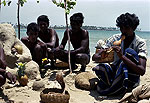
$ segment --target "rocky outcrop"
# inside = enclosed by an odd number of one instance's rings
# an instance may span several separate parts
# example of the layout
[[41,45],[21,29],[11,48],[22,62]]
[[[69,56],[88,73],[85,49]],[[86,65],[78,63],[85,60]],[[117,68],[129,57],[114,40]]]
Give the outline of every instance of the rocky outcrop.
[[[17,65],[14,64],[17,62],[28,62],[32,60],[32,58],[29,50],[17,37],[16,39],[16,34],[14,28],[9,24],[0,24],[0,44],[3,48],[4,49],[5,57],[7,64],[8,67],[13,68]],[[23,49],[23,53],[21,54],[16,54],[18,53],[12,54],[12,49],[16,44],[21,45]]]
[[[30,79],[34,79],[38,76],[36,75],[40,75],[39,71],[39,67],[37,63],[33,61],[32,62],[32,57],[30,51],[16,36],[16,34],[14,28],[9,24],[0,24],[0,44],[2,48],[3,46],[6,62],[8,67],[12,69],[14,69],[9,71],[16,72],[16,68],[15,70],[16,65],[15,63],[19,62],[26,63],[24,62],[28,63],[25,65],[25,73],[28,77]],[[22,53],[13,52],[13,48],[14,49],[16,45],[20,45],[22,48]]]

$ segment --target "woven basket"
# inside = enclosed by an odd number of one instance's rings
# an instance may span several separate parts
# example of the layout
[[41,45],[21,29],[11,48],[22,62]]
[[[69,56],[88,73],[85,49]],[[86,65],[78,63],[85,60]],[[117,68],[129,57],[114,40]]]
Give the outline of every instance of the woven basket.
[[109,56],[105,57],[107,58],[101,59],[98,61],[96,62],[101,63],[109,63],[114,61],[114,50],[112,50],[108,53],[106,54]]
[[61,89],[53,88],[47,88],[43,90],[40,94],[41,102],[48,103],[69,103],[70,96],[67,90],[66,92],[65,90],[65,94],[62,94],[62,90]]

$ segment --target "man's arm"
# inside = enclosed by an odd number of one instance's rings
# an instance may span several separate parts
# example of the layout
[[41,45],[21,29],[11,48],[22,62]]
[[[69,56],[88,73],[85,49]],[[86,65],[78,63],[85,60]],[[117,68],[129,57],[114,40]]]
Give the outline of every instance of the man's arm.
[[4,51],[0,46],[0,68],[6,69],[4,68],[6,68],[6,64],[4,56]]
[[22,43],[26,45],[24,46],[27,46],[27,48],[32,48],[32,44],[31,43],[33,42],[29,43],[29,38],[27,37],[22,37],[21,40]]
[[84,30],[83,32],[82,30],[83,36],[83,40],[81,41],[81,45],[78,49],[74,50],[71,51],[71,54],[83,53],[87,51],[85,50],[88,50],[89,46],[89,36],[88,31]]
[[63,37],[62,41],[59,47],[60,49],[64,49],[68,39],[67,30],[66,30]]
[[101,58],[101,54],[103,50],[104,49],[96,49],[96,51],[94,55],[92,56],[92,60],[96,62],[98,62]]
[[121,58],[126,65],[132,69],[135,73],[140,75],[144,75],[146,70],[146,59],[140,58],[139,59],[139,64],[137,65],[131,61],[131,60],[124,56],[121,57],[123,58]]
[[121,47],[117,46],[114,46],[113,48],[116,52],[120,59],[131,69],[137,74],[140,75],[144,75],[146,70],[146,59],[144,58],[139,57],[139,64],[137,64],[133,62],[121,53]]
[[[57,35],[56,31],[52,29],[50,29],[50,32],[49,33],[51,33],[51,37],[50,40],[49,40],[50,42],[46,43],[47,47],[54,48],[56,43],[56,35]],[[50,34],[49,35],[50,35]]]
[[6,79],[7,78],[12,82],[10,83],[15,83],[16,81],[16,77],[9,72],[6,72],[5,68],[6,70],[6,63],[4,55],[4,51],[3,48],[0,47],[0,73],[4,75],[5,77],[6,75]]

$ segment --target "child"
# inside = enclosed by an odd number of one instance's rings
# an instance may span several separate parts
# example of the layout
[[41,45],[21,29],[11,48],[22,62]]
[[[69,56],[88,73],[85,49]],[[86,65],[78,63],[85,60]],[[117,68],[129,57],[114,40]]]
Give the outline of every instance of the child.
[[21,41],[27,46],[31,53],[33,61],[34,61],[39,64],[40,67],[42,63],[42,59],[46,57],[46,47],[45,43],[39,40],[38,37],[39,29],[37,24],[35,23],[30,23],[27,27],[27,32],[26,32],[28,36],[26,37],[21,38]]

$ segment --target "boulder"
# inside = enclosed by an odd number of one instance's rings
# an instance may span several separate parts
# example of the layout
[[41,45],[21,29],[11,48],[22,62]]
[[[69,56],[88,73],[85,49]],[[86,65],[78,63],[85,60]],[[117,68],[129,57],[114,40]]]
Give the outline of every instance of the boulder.
[[143,100],[138,101],[138,103],[150,103],[150,100],[143,99]]
[[33,90],[38,91],[43,89],[44,87],[45,89],[45,85],[44,82],[40,81],[34,81],[32,88],[33,86]]
[[[1,47],[3,47],[5,55],[5,57],[7,64],[8,67],[13,68],[17,65],[14,64],[17,62],[28,62],[32,60],[32,57],[29,50],[16,36],[15,30],[12,26],[11,24],[0,24],[0,43]],[[12,49],[16,44],[21,45],[23,49],[23,53],[22,54],[14,53],[13,55],[12,50]]]
[[[24,62],[28,63],[25,65],[25,73],[28,77],[30,79],[36,79],[36,77],[40,75],[39,71],[39,67],[37,63],[33,61],[32,62],[32,57],[30,51],[16,36],[15,30],[12,26],[11,24],[0,24],[0,45],[4,50],[5,57],[8,68],[10,68],[9,71],[16,75],[17,70],[16,67],[15,69],[16,65],[15,63],[19,62],[26,63]],[[13,50],[16,50],[14,49],[16,46],[20,45],[21,49],[22,49],[21,53]],[[11,70],[12,69],[14,70]]]
[[32,61],[28,62],[25,66],[25,73],[28,77],[28,78],[32,80],[35,79],[40,76],[39,67],[39,66],[36,62]]
[[94,74],[94,73],[87,71],[89,72],[83,72],[78,74],[75,78],[75,86],[78,88],[86,90],[92,90],[96,88],[96,85],[98,81],[98,79]]

